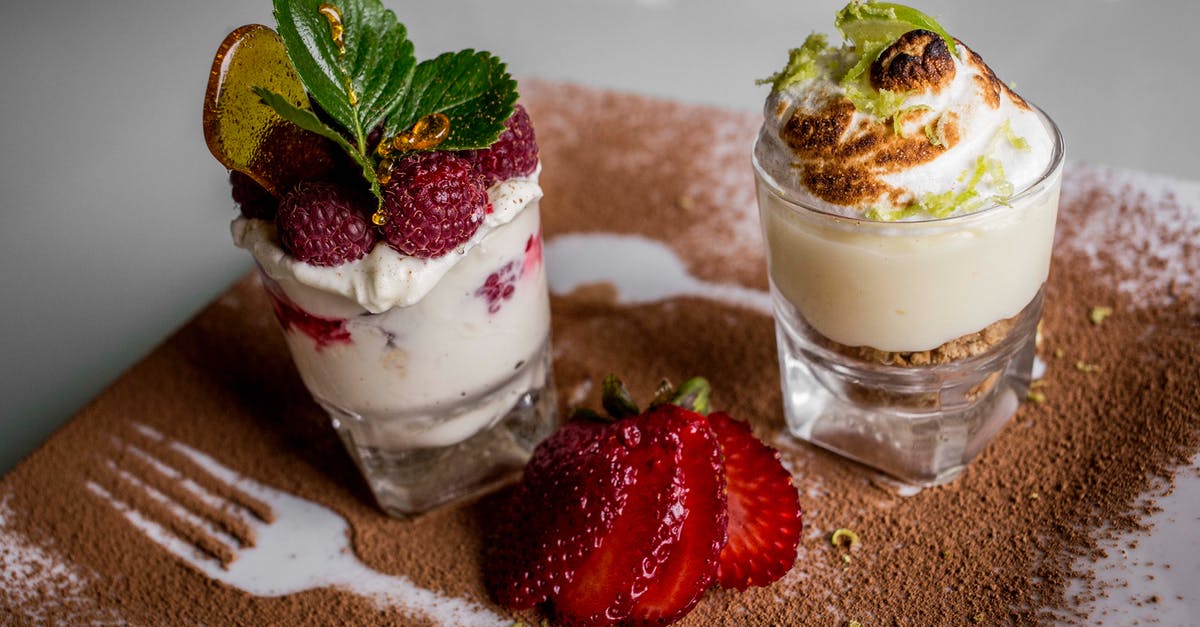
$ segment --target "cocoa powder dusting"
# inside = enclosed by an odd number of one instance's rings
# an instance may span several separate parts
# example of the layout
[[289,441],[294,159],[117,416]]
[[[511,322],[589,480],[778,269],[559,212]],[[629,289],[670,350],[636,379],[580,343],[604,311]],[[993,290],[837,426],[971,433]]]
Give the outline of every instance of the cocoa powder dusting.
[[[647,398],[660,377],[707,376],[714,384],[713,406],[750,421],[758,435],[779,448],[800,492],[807,527],[796,568],[773,586],[742,592],[711,590],[682,625],[1029,624],[1063,620],[1092,625],[1079,603],[1106,592],[1094,582],[1091,565],[1114,534],[1143,531],[1155,506],[1150,492],[1200,451],[1200,287],[1190,279],[1200,271],[1200,209],[1099,168],[1074,165],[1067,173],[1056,251],[1045,298],[1043,403],[1026,403],[982,456],[952,484],[903,497],[890,479],[784,435],[773,322],[764,314],[720,301],[691,297],[635,306],[619,305],[612,287],[592,286],[552,298],[555,376],[561,405],[598,405],[599,382],[606,373],[619,372],[637,396]],[[180,468],[168,448],[130,428],[133,420],[216,458],[246,477],[330,508],[348,521],[348,548],[370,569],[528,623],[542,619],[536,611],[514,615],[490,603],[479,568],[503,492],[411,521],[389,519],[376,508],[356,469],[299,381],[258,280],[242,280],[120,379],[0,482],[0,624],[119,622],[142,624],[436,624],[422,607],[391,607],[330,587],[279,597],[257,597],[210,579],[152,543],[85,485],[90,481],[120,490],[105,459],[146,476],[152,471],[111,443],[114,435]],[[694,275],[708,281],[766,289],[749,157],[758,117],[557,83],[525,81],[521,89],[542,146],[545,237],[584,231],[614,231],[666,241]],[[829,538],[840,527],[856,532],[859,543],[834,547]],[[221,527],[250,544],[254,533],[228,520]],[[1087,318],[1096,305],[1114,309],[1100,325]],[[211,482],[199,468],[181,468],[190,479]],[[264,521],[280,513],[250,503]],[[172,480],[159,477],[156,485],[172,491]],[[1155,250],[1179,251],[1157,261]],[[1087,373],[1076,362],[1098,366]]]

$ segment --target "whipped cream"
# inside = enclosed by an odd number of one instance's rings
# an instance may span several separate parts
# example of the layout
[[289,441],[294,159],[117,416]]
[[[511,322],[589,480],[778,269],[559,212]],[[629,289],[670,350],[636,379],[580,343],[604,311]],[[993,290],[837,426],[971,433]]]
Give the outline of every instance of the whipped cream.
[[494,184],[487,192],[493,208],[474,235],[455,251],[436,258],[424,259],[404,255],[383,242],[378,243],[368,254],[359,260],[331,267],[318,266],[297,260],[280,246],[275,225],[269,221],[239,217],[230,225],[234,244],[250,252],[267,275],[275,280],[288,279],[320,291],[341,296],[354,302],[371,313],[381,313],[394,308],[414,305],[426,296],[452,268],[465,258],[467,253],[496,229],[510,222],[527,206],[541,198],[543,193],[538,181],[541,169],[540,165],[529,177],[515,177]]
[[[933,84],[927,76],[912,80],[896,115],[901,120],[882,119],[849,106],[847,92],[838,79],[845,68],[846,49],[835,48],[823,51],[816,76],[773,91],[764,104],[764,122],[754,155],[760,166],[786,197],[830,214],[874,218],[882,213],[889,220],[919,220],[966,213],[1000,202],[1032,185],[1046,174],[1056,148],[1055,139],[1037,111],[997,79],[980,57],[959,41],[956,55],[941,47],[941,61],[953,64],[953,70],[945,69],[941,84]],[[968,189],[982,157],[996,161],[1003,175],[997,180],[994,166],[974,184],[977,201],[946,215],[932,215],[917,204],[939,194],[959,194]],[[833,127],[835,138],[827,133]]]

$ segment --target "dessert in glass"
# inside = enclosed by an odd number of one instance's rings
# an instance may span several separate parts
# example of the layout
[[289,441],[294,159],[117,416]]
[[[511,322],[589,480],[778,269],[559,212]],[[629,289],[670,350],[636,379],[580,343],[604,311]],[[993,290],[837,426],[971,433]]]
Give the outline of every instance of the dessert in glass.
[[1052,120],[1002,83],[976,53],[917,10],[894,4],[854,2],[838,13],[837,26],[848,42],[833,47],[818,33],[792,52],[786,68],[767,80],[772,86],[753,157],[775,317],[786,422],[793,435],[879,469],[915,486],[933,485],[953,480],[1005,424],[1028,393],[1057,212],[1063,157],[1062,139]]
[[528,113],[517,103],[516,85],[498,59],[486,52],[463,51],[416,63],[402,24],[375,0],[348,0],[342,5],[276,0],[277,30],[253,24],[232,32],[216,53],[205,104],[205,136],[214,155],[231,170],[232,193],[241,210],[231,229],[235,244],[252,254],[302,381],[327,414],[383,510],[398,517],[413,516],[493,489],[517,477],[535,446],[557,426],[549,353],[549,300],[542,254],[538,149]]

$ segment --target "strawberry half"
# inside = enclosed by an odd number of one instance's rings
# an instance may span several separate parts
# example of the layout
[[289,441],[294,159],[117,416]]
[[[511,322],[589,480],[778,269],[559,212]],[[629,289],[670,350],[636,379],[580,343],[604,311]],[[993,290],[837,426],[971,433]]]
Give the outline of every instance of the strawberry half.
[[791,475],[779,460],[779,453],[756,438],[747,423],[739,421],[724,413],[716,412],[707,417],[724,456],[728,506],[728,540],[719,557],[717,578],[722,587],[743,590],[751,586],[765,586],[782,577],[795,563],[802,525],[802,517],[797,492],[792,483]]

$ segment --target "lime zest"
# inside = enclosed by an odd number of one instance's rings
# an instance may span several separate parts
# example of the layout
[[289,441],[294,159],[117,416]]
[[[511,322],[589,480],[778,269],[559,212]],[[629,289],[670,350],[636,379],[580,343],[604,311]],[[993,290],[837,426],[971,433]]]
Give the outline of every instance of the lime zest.
[[1090,309],[1088,316],[1093,325],[1100,325],[1110,316],[1114,313],[1114,308],[1107,306],[1095,306]]
[[908,92],[895,92],[885,89],[875,90],[869,87],[864,88],[857,84],[848,84],[843,86],[845,90],[845,95],[859,112],[870,115],[881,120],[892,118],[902,109],[909,94]]
[[859,536],[852,530],[844,528],[840,528],[833,532],[830,539],[832,546],[839,547],[843,546],[852,547],[859,543]]
[[998,131],[1009,141],[1010,145],[1017,149],[1024,151],[1030,151],[1031,147],[1026,139],[1015,134],[1011,126],[1011,119],[1006,119]]
[[[864,218],[875,221],[891,221],[904,220],[923,214],[936,219],[945,218],[957,213],[969,213],[979,209],[989,202],[1007,206],[1014,192],[1014,186],[1008,179],[1002,162],[995,156],[1002,140],[1018,150],[1030,150],[1028,142],[1013,131],[1009,119],[997,128],[983,155],[978,157],[973,164],[959,174],[956,180],[962,185],[961,191],[949,190],[939,193],[927,193],[901,209],[871,208],[864,212]],[[925,134],[933,146],[942,146],[941,131],[945,116],[939,117],[936,124],[925,125]],[[996,192],[989,196],[982,195],[977,188],[986,180]]]
[[819,33],[811,33],[800,48],[789,49],[789,60],[784,69],[765,79],[755,80],[756,84],[772,84],[772,92],[781,91],[795,84],[811,80],[818,75],[817,65],[821,54],[829,48],[826,35]]
[[935,147],[943,147],[945,144],[940,135],[940,131],[942,126],[942,120],[944,116],[939,116],[937,120],[925,125],[924,130],[926,136],[930,144]]
[[[933,110],[933,107],[925,104],[918,104],[908,107],[902,108],[892,116],[893,126],[893,130],[896,135],[901,138],[905,138],[906,134],[903,129],[902,118],[907,114],[911,112],[926,110]],[[938,144],[932,144],[936,146]]]
[[860,82],[865,77],[869,77],[869,69],[871,65],[879,56],[894,40],[887,41],[871,41],[854,44],[853,64],[848,68],[839,81],[843,86]]

